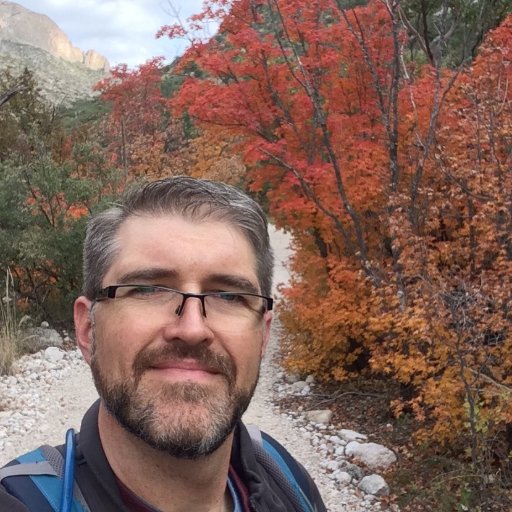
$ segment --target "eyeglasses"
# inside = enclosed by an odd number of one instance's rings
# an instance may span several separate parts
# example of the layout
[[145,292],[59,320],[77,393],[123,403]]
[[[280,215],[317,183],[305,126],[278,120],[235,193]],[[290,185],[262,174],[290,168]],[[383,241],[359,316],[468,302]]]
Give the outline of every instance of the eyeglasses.
[[251,293],[219,291],[220,292],[187,293],[163,286],[127,284],[109,286],[100,290],[95,300],[99,302],[109,299],[115,299],[129,305],[140,307],[147,307],[155,310],[162,307],[168,308],[178,316],[182,314],[186,301],[190,298],[198,298],[201,303],[203,316],[213,323],[231,321],[243,322],[259,318],[266,311],[273,310],[273,298]]

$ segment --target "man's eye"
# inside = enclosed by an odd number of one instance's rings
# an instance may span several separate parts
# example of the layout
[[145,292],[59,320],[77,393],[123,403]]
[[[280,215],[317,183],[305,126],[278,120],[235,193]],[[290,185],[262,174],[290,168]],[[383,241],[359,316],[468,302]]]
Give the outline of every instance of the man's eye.
[[243,303],[246,301],[245,296],[241,294],[231,293],[227,293],[223,292],[225,293],[219,293],[217,297],[227,302],[239,303]]
[[145,297],[154,295],[162,291],[157,288],[152,286],[140,286],[136,287],[132,287],[127,289],[126,295],[132,297]]

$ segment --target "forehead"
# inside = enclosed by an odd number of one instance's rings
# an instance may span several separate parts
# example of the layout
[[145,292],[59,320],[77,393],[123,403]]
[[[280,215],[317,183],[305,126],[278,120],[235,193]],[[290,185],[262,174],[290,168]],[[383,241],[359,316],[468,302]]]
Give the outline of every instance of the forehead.
[[173,214],[146,214],[128,217],[121,225],[116,236],[116,249],[114,259],[103,281],[110,282],[134,271],[146,268],[159,268],[172,270],[181,279],[186,280],[192,277],[199,280],[222,271],[232,273],[256,282],[256,258],[253,247],[244,233],[230,223],[212,218],[192,219]]

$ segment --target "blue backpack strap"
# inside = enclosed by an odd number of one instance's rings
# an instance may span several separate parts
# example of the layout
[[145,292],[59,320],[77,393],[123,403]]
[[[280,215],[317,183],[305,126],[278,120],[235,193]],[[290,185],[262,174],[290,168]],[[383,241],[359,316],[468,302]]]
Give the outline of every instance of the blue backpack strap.
[[273,438],[267,434],[261,432],[257,426],[253,425],[246,425],[247,429],[253,442],[254,447],[257,460],[269,473],[279,485],[290,500],[297,511],[306,512],[314,512],[316,508],[313,503],[310,491],[310,483],[303,468],[298,463],[287,451],[284,447]]
[[0,482],[7,492],[26,505],[30,511],[51,512],[60,512],[46,498],[41,492],[39,488],[31,474],[38,475],[38,478],[48,478],[57,480],[55,471],[50,466],[39,448],[20,457],[9,466],[0,469]]
[[33,512],[90,512],[85,500],[74,479],[74,431],[71,435],[68,430],[66,442],[66,461],[56,448],[46,445],[19,457],[10,465],[0,469],[0,482],[8,492],[27,506]]

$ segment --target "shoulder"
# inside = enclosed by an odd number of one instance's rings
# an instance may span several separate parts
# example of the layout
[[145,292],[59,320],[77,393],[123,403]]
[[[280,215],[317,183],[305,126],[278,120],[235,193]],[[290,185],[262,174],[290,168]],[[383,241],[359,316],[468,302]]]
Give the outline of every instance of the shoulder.
[[26,512],[31,509],[40,512],[54,509],[49,507],[47,496],[53,496],[59,494],[61,476],[59,471],[60,461],[63,457],[56,448],[44,445],[32,451],[19,456],[8,464],[0,469],[0,511]]
[[285,447],[269,434],[262,431],[255,425],[241,426],[241,437],[250,438],[256,461],[274,481],[278,484],[281,489],[294,504],[297,510],[322,512],[326,510],[316,485],[306,470],[290,453]]
[[32,485],[28,476],[21,471],[20,473],[21,464],[19,459],[15,459],[5,466],[0,469],[0,511],[19,512],[28,512],[29,510],[25,504],[20,499],[25,493],[26,487]]
[[0,483],[0,511],[19,512],[29,512],[25,505],[19,501],[6,491],[4,487]]
[[261,430],[255,425],[245,425],[244,427],[251,440],[252,447],[258,461],[265,466],[277,466],[285,473],[289,475],[290,471],[296,477],[303,477],[310,479],[308,472],[304,468],[282,444],[269,434]]

